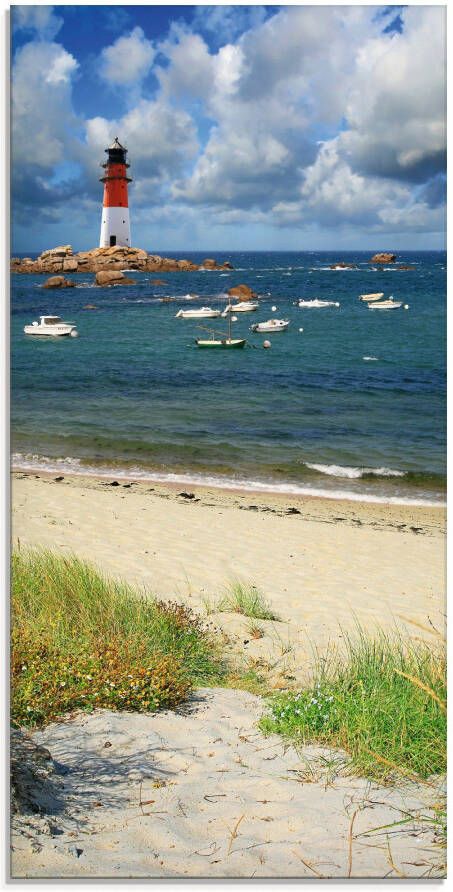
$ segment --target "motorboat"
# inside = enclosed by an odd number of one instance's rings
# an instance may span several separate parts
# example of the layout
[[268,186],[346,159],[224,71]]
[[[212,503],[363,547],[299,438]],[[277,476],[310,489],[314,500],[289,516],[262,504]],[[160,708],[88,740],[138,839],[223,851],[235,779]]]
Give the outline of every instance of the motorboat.
[[307,300],[305,299],[300,299],[296,305],[301,308],[312,308],[335,307],[339,308],[340,304],[339,302],[316,299]]
[[359,300],[362,301],[367,302],[371,302],[379,300],[384,296],[384,292],[379,292],[377,293],[363,294],[359,296]]
[[182,309],[178,311],[175,317],[176,318],[196,319],[203,318],[216,318],[221,315],[221,311],[207,307],[200,307],[202,308],[197,308],[185,310]]
[[[388,310],[400,308],[404,305],[402,301],[394,301],[393,296],[391,296],[388,300],[382,301],[373,302],[368,304],[368,309],[373,310],[377,309],[384,310]],[[407,303],[403,308],[408,308]]]
[[76,324],[72,322],[66,322],[57,316],[39,316],[39,322],[35,321],[30,325],[24,326],[24,333],[28,335],[51,337],[61,337],[66,336],[77,337],[78,335]]
[[228,304],[222,314],[224,317],[230,312],[249,312],[257,310],[259,307],[259,303],[256,301],[242,301],[236,304]]
[[286,331],[290,323],[290,320],[271,319],[266,321],[255,324],[251,326],[251,330],[255,332],[273,332]]

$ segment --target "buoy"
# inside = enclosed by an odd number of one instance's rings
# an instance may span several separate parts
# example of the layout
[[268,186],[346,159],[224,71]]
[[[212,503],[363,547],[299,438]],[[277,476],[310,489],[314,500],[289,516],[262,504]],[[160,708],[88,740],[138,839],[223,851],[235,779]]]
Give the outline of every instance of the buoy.
[[269,340],[265,340],[263,343],[263,348],[270,348],[271,346],[271,342]]
[[403,308],[406,310],[409,309],[409,305],[407,304],[405,304]]
[[303,332],[304,329],[301,327],[299,328],[299,332]]
[[232,322],[236,322],[237,320],[237,316],[232,316],[231,319]]
[[274,312],[278,309],[277,308],[275,305],[271,307],[272,312]]
[[336,307],[338,307],[341,305],[339,304],[341,303],[337,302],[335,304]]

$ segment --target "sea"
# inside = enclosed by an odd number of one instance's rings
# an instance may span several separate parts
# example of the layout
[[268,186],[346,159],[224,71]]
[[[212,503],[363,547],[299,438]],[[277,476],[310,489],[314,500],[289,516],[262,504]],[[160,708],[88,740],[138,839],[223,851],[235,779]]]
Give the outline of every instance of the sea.
[[[128,272],[135,285],[98,288],[92,274],[74,275],[75,289],[52,291],[42,289],[46,276],[14,274],[11,289],[11,436],[13,468],[37,472],[43,471],[179,483],[183,488],[202,484],[224,488],[383,502],[423,504],[444,504],[446,483],[446,252],[406,252],[398,255],[398,262],[415,268],[403,271],[370,263],[371,252],[206,252],[168,254],[200,262],[209,255],[231,263],[234,270],[158,273]],[[226,333],[225,319],[191,321],[175,317],[179,309],[200,306],[225,308],[227,288],[245,283],[259,294],[259,311],[239,314],[233,325],[234,337],[248,338],[244,350],[202,350],[194,341],[205,333],[199,324]],[[41,314],[55,314],[77,323],[79,338],[47,339],[27,337],[23,329]],[[381,291],[406,305],[407,309],[371,311],[358,295]],[[290,319],[288,331],[269,335],[252,333],[251,324],[271,318]],[[339,302],[339,307],[299,308],[295,303],[302,298]],[[355,269],[330,269],[341,261],[355,265]],[[97,310],[83,309],[93,303]]]

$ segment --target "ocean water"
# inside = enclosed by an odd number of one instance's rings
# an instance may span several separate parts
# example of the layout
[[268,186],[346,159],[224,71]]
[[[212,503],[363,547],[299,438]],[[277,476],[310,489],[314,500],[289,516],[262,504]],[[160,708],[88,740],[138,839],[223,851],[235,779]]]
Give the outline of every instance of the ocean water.
[[[400,254],[397,261],[416,266],[413,271],[396,271],[393,266],[371,268],[370,253],[256,252],[221,254],[178,253],[198,262],[208,255],[233,263],[234,272],[157,273],[164,286],[153,285],[154,273],[131,273],[137,284],[106,289],[94,287],[94,275],[74,276],[78,288],[53,292],[42,289],[46,276],[12,275],[11,304],[11,434],[14,467],[75,471],[158,480],[176,480],[185,485],[202,481],[222,486],[392,501],[439,502],[445,499],[446,445],[446,257],[444,251]],[[200,323],[225,332],[225,320],[189,321],[175,318],[178,309],[201,305],[224,308],[226,288],[246,282],[260,295],[260,310],[238,315],[233,335],[247,338],[249,346],[239,351],[204,351],[194,346]],[[56,314],[77,323],[80,337],[45,341],[24,336],[23,327],[41,314]],[[410,305],[408,310],[371,311],[358,298],[359,294],[378,291]],[[250,332],[251,323],[274,317],[291,320],[286,333],[260,335]],[[302,297],[339,301],[340,308],[300,309],[293,302]],[[357,264],[357,270],[330,270],[328,266],[341,260]],[[271,349],[263,349],[264,338],[271,338]],[[198,294],[199,300],[187,301],[187,294]],[[82,309],[93,302],[97,311]]]

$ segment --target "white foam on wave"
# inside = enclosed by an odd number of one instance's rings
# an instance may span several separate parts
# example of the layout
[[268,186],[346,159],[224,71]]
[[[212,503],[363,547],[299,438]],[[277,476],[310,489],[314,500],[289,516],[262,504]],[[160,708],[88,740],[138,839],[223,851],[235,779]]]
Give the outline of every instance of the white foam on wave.
[[421,506],[430,507],[444,507],[446,502],[421,498],[409,498],[398,496],[381,496],[345,490],[326,489],[289,483],[277,484],[261,480],[246,480],[192,472],[184,473],[157,472],[135,467],[120,469],[105,466],[96,467],[88,465],[82,465],[79,459],[68,457],[51,459],[41,455],[16,453],[12,457],[12,470],[50,473],[55,472],[75,475],[153,483],[174,483],[180,485],[202,486],[224,489],[287,495],[293,495],[370,503]]
[[372,356],[364,356],[361,358],[365,361],[378,361],[378,357]]
[[336,477],[352,479],[359,479],[366,475],[370,475],[384,477],[404,477],[406,472],[383,467],[377,468],[359,467],[341,466],[332,464],[330,465],[305,462],[305,466],[309,468],[328,475]]

